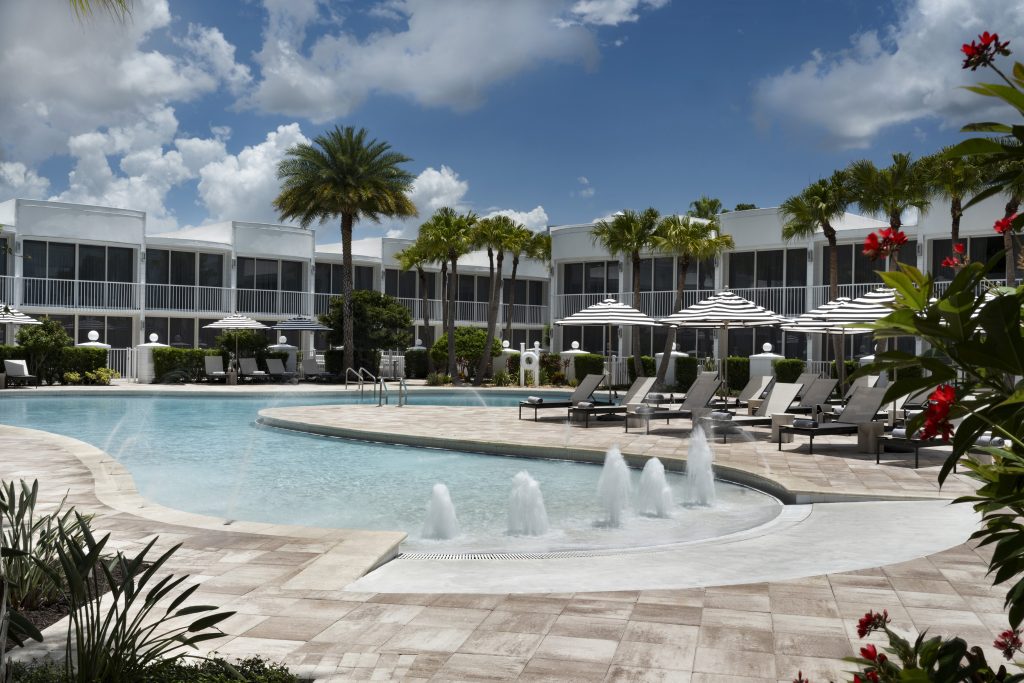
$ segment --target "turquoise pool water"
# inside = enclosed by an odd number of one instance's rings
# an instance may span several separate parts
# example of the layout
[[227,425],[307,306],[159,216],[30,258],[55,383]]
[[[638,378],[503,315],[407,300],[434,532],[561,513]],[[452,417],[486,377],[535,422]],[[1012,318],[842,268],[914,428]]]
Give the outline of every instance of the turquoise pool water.
[[[110,453],[130,471],[142,495],[161,504],[186,511],[231,519],[327,527],[403,530],[411,535],[407,546],[415,549],[542,550],[648,545],[703,538],[754,526],[772,519],[782,508],[773,497],[719,481],[715,508],[688,508],[678,503],[670,520],[629,515],[620,530],[594,528],[601,513],[595,497],[600,468],[594,465],[494,456],[318,437],[264,427],[255,422],[259,409],[278,406],[351,403],[359,400],[343,396],[238,397],[122,396],[33,396],[28,392],[5,392],[0,399],[0,423],[46,430],[82,440]],[[525,469],[541,484],[552,532],[540,538],[515,538],[505,535],[508,501],[514,475]],[[464,533],[450,541],[427,541],[419,538],[426,507],[435,482],[448,485]],[[514,406],[521,397],[514,394],[414,394],[413,403],[468,405]],[[667,476],[677,501],[681,501],[685,476],[671,473]]]

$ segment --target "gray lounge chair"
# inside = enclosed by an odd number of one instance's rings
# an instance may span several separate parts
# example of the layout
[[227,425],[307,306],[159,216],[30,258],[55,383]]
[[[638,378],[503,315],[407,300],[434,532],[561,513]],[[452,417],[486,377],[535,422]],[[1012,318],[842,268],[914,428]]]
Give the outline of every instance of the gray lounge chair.
[[807,388],[802,392],[802,396],[798,405],[790,409],[789,412],[798,413],[809,413],[813,412],[820,406],[826,406],[835,389],[838,384],[838,380],[829,378],[820,378],[813,381],[811,386]]
[[723,436],[723,443],[728,433],[735,432],[744,427],[767,426],[772,424],[772,415],[787,413],[801,387],[795,383],[775,383],[772,387],[768,397],[763,401],[754,415],[740,416],[734,416],[727,419],[716,419],[713,412],[708,419],[715,430]]
[[227,381],[227,374],[224,369],[223,360],[222,356],[218,355],[208,355],[204,357],[204,373],[209,381],[217,380],[222,381]]
[[519,417],[521,421],[523,408],[533,409],[535,422],[538,418],[538,411],[542,409],[554,408],[571,409],[581,402],[586,402],[591,400],[593,394],[605,380],[607,376],[600,374],[589,374],[581,380],[574,391],[567,400],[563,399],[549,400],[542,397],[530,397],[525,401],[519,402]]
[[286,381],[291,379],[296,376],[296,372],[287,371],[281,359],[275,358],[267,358],[266,360],[267,372],[271,378],[280,381]]
[[589,427],[590,416],[625,414],[632,408],[642,403],[656,383],[656,377],[638,377],[627,391],[619,405],[585,405],[576,405],[569,409],[569,417],[570,421],[583,415],[585,427]]
[[879,375],[864,375],[853,381],[843,398],[844,402],[849,400],[855,391],[860,388],[874,388],[879,380]]
[[4,365],[6,377],[6,381],[8,385],[16,384],[38,386],[38,378],[28,372],[27,366],[27,362],[23,360],[5,360]]
[[267,381],[271,377],[264,371],[259,370],[255,358],[239,358],[239,378],[248,378],[252,381]]
[[820,373],[816,372],[802,372],[794,382],[803,386],[797,396],[798,399],[802,398],[804,393],[810,388],[811,384],[820,378]]
[[813,440],[816,435],[856,434],[861,426],[874,421],[881,405],[886,391],[885,387],[860,387],[852,395],[846,405],[833,422],[819,422],[811,420],[795,421],[793,425],[779,427],[778,431],[779,437],[778,450],[782,450],[782,440],[785,433],[809,435],[809,453],[813,454]]
[[301,367],[303,379],[315,381],[325,380],[332,377],[333,375],[321,369],[315,359],[311,357],[302,358]]
[[[747,404],[750,400],[759,400],[772,385],[775,381],[774,377],[770,375],[756,375],[751,377],[748,382],[739,393],[735,400],[735,405],[739,406]],[[731,399],[727,399],[724,405],[728,405]]]
[[688,391],[685,399],[678,409],[659,410],[645,406],[641,406],[626,415],[625,432],[629,431],[630,418],[637,417],[644,423],[646,433],[650,432],[650,420],[655,419],[663,419],[667,422],[673,419],[684,418],[692,419],[696,415],[711,411],[710,404],[721,383],[716,374],[709,373],[699,376]]

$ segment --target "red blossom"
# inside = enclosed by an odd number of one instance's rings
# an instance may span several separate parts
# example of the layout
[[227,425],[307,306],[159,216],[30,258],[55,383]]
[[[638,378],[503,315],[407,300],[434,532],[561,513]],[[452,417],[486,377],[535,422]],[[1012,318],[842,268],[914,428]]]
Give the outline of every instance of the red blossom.
[[957,268],[961,266],[961,261],[957,258],[951,256],[947,256],[941,263],[942,267]]
[[973,71],[980,67],[993,66],[996,55],[1007,56],[1011,54],[1008,48],[1009,41],[1000,42],[998,34],[985,31],[978,36],[978,40],[962,44],[961,51],[965,56],[962,67]]
[[854,674],[853,681],[853,683],[864,683],[863,678],[862,680],[858,674]]
[[879,257],[880,245],[877,233],[870,233],[865,240],[863,248],[863,254],[873,260]]
[[878,654],[876,646],[872,644],[868,644],[868,645],[860,649],[860,653],[862,658],[873,661],[877,661]]
[[994,642],[994,647],[1002,652],[1004,657],[1010,661],[1016,652],[1021,651],[1024,646],[1020,637],[1021,633],[1019,629],[1004,630]]
[[890,619],[886,609],[881,613],[877,613],[870,611],[863,616],[858,622],[857,630],[859,638],[863,638],[874,631],[884,629],[890,621]]
[[873,669],[865,672],[867,679],[873,683],[879,683],[879,676],[877,672]]
[[929,398],[929,402],[920,438],[926,440],[941,434],[943,442],[948,442],[953,430],[952,425],[947,417],[955,400],[955,389],[947,384],[942,384],[936,388]]
[[979,35],[979,41],[982,45],[987,46],[994,42],[998,42],[998,34],[993,33],[991,34],[986,31]]
[[962,242],[958,242],[953,245],[953,249],[956,254],[961,255],[965,254],[966,249],[966,245]]
[[994,225],[994,229],[998,234],[1003,234],[1012,229],[1012,224],[1019,214],[1014,213],[1013,215],[997,220]]
[[887,257],[897,252],[903,246],[907,243],[908,239],[905,233],[892,227],[879,230],[877,233],[870,233],[865,240],[863,248],[863,254],[873,261],[881,257]]

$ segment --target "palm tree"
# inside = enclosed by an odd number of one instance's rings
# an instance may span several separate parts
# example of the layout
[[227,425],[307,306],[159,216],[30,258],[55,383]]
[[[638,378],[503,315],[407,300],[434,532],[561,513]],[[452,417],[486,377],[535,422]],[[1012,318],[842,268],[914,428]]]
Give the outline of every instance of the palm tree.
[[706,195],[702,195],[699,199],[693,201],[690,205],[690,210],[686,213],[691,217],[702,218],[708,220],[712,220],[724,211],[722,203],[719,199],[710,197]]
[[[610,221],[599,221],[592,230],[592,237],[595,244],[600,244],[610,255],[628,257],[632,266],[633,304],[638,307],[640,298],[640,253],[650,249],[658,226],[660,215],[656,209],[649,208],[641,212],[626,210],[613,216]],[[634,367],[637,377],[643,376],[638,326],[632,328],[632,339]],[[707,199],[703,196],[700,201]]]
[[[839,297],[837,232],[832,222],[843,216],[850,201],[848,182],[845,172],[837,171],[828,179],[821,179],[804,189],[800,194],[792,196],[785,200],[780,208],[783,221],[782,236],[785,241],[796,239],[812,239],[818,230],[822,231],[829,245],[829,299],[833,301]],[[841,385],[845,385],[844,342],[842,335],[832,335],[835,353],[837,371]]]
[[507,238],[522,226],[507,216],[498,215],[493,217],[481,219],[474,227],[472,237],[473,246],[478,249],[486,248],[489,264],[489,291],[485,353],[481,356],[474,381],[474,385],[479,386],[483,381],[484,376],[492,369],[493,357],[486,350],[490,349],[494,341],[497,323],[500,295],[502,290],[503,274],[503,265]]
[[947,147],[934,154],[921,160],[926,163],[926,174],[933,196],[950,202],[951,228],[951,239],[954,246],[959,242],[959,231],[963,210],[962,205],[964,198],[974,194],[981,190],[985,184],[981,167],[973,157],[957,157],[948,155],[951,147]]
[[[1018,213],[1021,203],[1024,198],[1024,162],[1008,159],[997,166],[997,176],[1009,176],[1002,184],[1001,193],[1008,198],[1004,208],[1004,220],[1008,220]],[[1016,282],[1016,272],[1017,260],[1020,256],[1017,243],[1017,235],[1011,230],[1004,230],[1003,235],[1005,253],[1005,281],[1007,286],[1014,286]]]
[[281,192],[273,202],[282,220],[296,220],[306,229],[314,222],[321,223],[340,216],[343,260],[342,274],[344,366],[354,366],[352,315],[353,268],[352,261],[352,236],[354,224],[364,218],[378,223],[381,217],[405,217],[417,215],[416,207],[406,194],[411,187],[413,176],[399,166],[411,160],[407,157],[392,150],[389,143],[367,139],[367,130],[337,127],[314,138],[313,144],[301,143],[287,150],[285,158],[278,165],[277,174],[282,183]]
[[[657,231],[652,240],[652,246],[662,252],[675,255],[677,259],[677,290],[674,310],[682,310],[686,276],[692,262],[710,259],[734,247],[734,242],[732,236],[720,234],[720,226],[717,219],[703,220],[685,216],[672,215],[662,219],[657,226]],[[672,333],[667,335],[663,356],[657,371],[657,382],[663,384],[671,358],[676,334]]]
[[[899,231],[902,226],[902,215],[912,207],[923,213],[930,207],[930,185],[927,173],[927,163],[920,160],[915,161],[908,153],[896,153],[892,155],[892,165],[881,170],[868,160],[855,161],[847,169],[851,199],[865,212],[887,216],[891,230]],[[897,254],[891,255],[894,262]]]
[[104,9],[116,19],[123,20],[129,16],[132,10],[133,0],[69,0],[69,4],[78,18],[83,19],[94,14],[95,6]]
[[509,283],[507,290],[505,330],[503,337],[511,343],[512,333],[513,316],[516,297],[516,287],[519,263],[523,256],[529,256],[534,247],[534,233],[523,225],[519,225],[506,236],[505,250],[512,258],[512,265]]
[[446,281],[447,308],[446,319],[446,328],[448,352],[448,373],[455,384],[459,383],[455,351],[455,334],[456,304],[458,289],[458,259],[470,251],[473,226],[478,222],[477,215],[471,212],[462,214],[450,207],[442,207],[433,214],[430,220],[420,227],[419,239],[423,240],[427,252],[440,257],[442,264],[450,269]]
[[[418,278],[421,303],[423,324],[425,328],[430,328],[430,314],[427,281],[428,273],[424,267],[435,260],[429,255],[421,242],[418,240],[395,255],[403,271],[416,270]],[[431,355],[427,353],[428,372],[434,371]]]

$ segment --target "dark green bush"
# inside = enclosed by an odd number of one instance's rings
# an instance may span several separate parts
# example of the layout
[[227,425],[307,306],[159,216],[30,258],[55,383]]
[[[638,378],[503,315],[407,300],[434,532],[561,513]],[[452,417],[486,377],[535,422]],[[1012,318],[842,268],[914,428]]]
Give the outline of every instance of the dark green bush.
[[518,352],[511,352],[507,358],[506,365],[508,373],[518,380],[520,368],[520,358],[521,354]]
[[916,379],[923,376],[923,369],[921,365],[915,365],[913,366],[903,367],[898,369],[897,373],[897,377],[899,380],[912,379]]
[[39,325],[22,326],[16,334],[16,341],[27,353],[27,363],[30,373],[36,376],[39,382],[50,384],[60,381],[64,373],[61,361],[61,355],[64,349],[71,346],[73,342],[62,325],[56,320],[44,318]]
[[405,352],[405,373],[407,378],[414,379],[425,379],[428,373],[428,351],[425,349],[410,349]]
[[805,361],[801,359],[782,359],[774,362],[773,366],[775,376],[778,382],[785,383],[791,383],[796,382],[800,374],[804,372],[806,365]]
[[50,383],[63,382],[63,378],[66,373],[76,373],[81,376],[107,366],[107,350],[98,348],[65,346],[56,351],[48,352],[43,359],[41,368],[33,368],[29,350],[21,346],[3,345],[0,348],[0,364],[5,360],[28,360],[30,371],[35,369],[40,381]]
[[746,385],[749,380],[750,373],[749,366],[749,357],[744,357],[731,356],[727,358],[728,382],[730,391],[739,391]]
[[336,375],[341,375],[344,371],[344,352],[340,349],[329,349],[324,354],[324,362],[326,372]]
[[575,376],[578,380],[582,380],[587,374],[602,374],[604,370],[604,364],[605,360],[603,356],[596,354],[580,354],[574,356],[574,362]]
[[[282,665],[258,658],[252,658],[229,663],[223,658],[216,657],[193,662],[161,662],[147,668],[141,679],[141,683],[235,683],[240,680],[252,683],[298,683],[303,680],[292,674]],[[66,683],[65,671],[61,665],[47,661],[28,664],[13,661],[13,680],[22,683]],[[242,676],[241,680],[233,674],[232,670]]]
[[221,355],[220,350],[188,349],[169,347],[155,347],[152,351],[154,367],[155,383],[165,383],[194,382],[205,376],[205,357]]
[[547,373],[549,377],[557,373],[564,373],[562,358],[559,354],[546,353],[542,353],[540,359],[540,367],[541,371]]
[[[645,377],[652,377],[656,376],[656,367],[654,357],[645,355],[641,357],[641,362]],[[630,382],[635,381],[636,377],[635,369],[633,359],[629,357],[628,362],[628,374]]]
[[[849,377],[859,368],[858,362],[853,360],[845,360],[844,363],[846,370],[847,381],[849,381]],[[838,375],[837,371],[836,362],[832,361],[830,364],[830,368],[831,378],[838,379]]]
[[[461,374],[470,379],[476,371],[481,356],[485,353],[486,333],[485,329],[474,327],[456,327],[455,332],[455,355],[456,363]],[[448,334],[442,334],[432,347],[430,353],[436,368],[446,369],[448,361]],[[496,357],[503,351],[499,340],[495,339],[492,344],[491,355]]]
[[681,391],[687,391],[694,381],[695,381],[699,371],[698,358],[691,356],[681,357],[676,359],[676,387]]
[[66,347],[61,350],[59,360],[61,375],[65,372],[76,372],[83,375],[88,372],[92,372],[107,365],[107,349],[83,347]]

